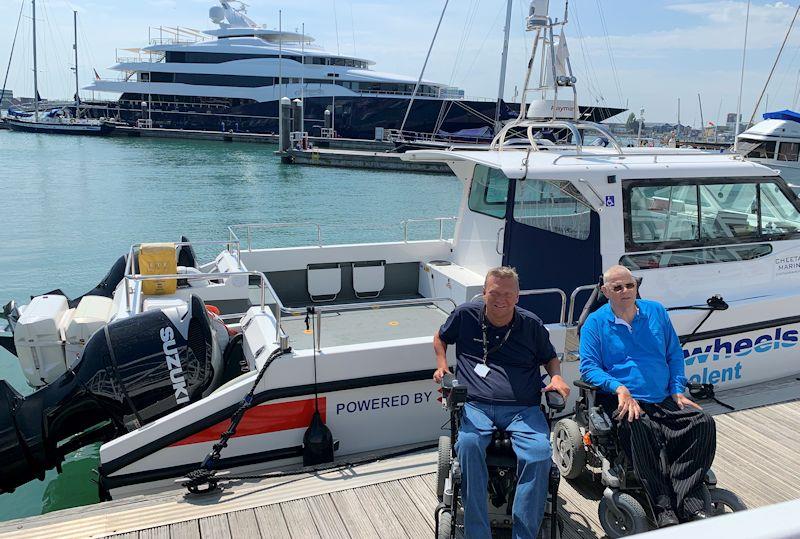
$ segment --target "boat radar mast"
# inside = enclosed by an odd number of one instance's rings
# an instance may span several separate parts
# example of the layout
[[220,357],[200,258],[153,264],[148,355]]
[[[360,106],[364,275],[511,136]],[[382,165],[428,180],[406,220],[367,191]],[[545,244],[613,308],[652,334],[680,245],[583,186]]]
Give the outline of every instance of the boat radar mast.
[[247,4],[237,0],[219,0],[221,6],[214,6],[209,9],[209,16],[212,22],[219,25],[222,29],[229,28],[259,28],[259,25],[246,15]]
[[[549,0],[531,0],[529,14],[526,18],[526,31],[534,33],[533,44],[524,83],[519,116],[517,121],[528,120],[551,120],[566,119],[575,121],[579,120],[579,109],[577,103],[577,92],[575,86],[577,79],[573,74],[565,34],[562,28],[568,23],[568,0],[566,1],[563,21],[552,20],[548,14]],[[539,84],[531,80],[533,74],[537,53],[541,49]],[[558,99],[559,91],[571,89],[572,99]],[[560,26],[562,30],[558,36],[554,36],[554,28]],[[534,93],[539,93],[540,99],[529,99]]]

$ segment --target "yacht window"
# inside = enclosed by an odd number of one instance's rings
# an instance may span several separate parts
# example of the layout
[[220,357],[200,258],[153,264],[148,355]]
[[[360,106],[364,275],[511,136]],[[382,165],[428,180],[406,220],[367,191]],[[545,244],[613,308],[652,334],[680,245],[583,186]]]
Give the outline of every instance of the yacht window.
[[750,158],[773,159],[775,155],[776,145],[776,141],[757,141],[746,139],[745,142],[758,144],[747,152],[746,157]]
[[569,181],[549,181],[530,179],[518,181],[516,190],[514,208],[514,218],[517,222],[554,233],[577,239],[584,240],[588,238],[590,230],[590,216],[591,208],[580,192],[575,189]]
[[798,154],[800,151],[800,143],[780,142],[778,148],[777,159],[781,161],[798,161]]
[[631,236],[634,243],[643,246],[675,241],[695,241],[699,239],[697,211],[697,188],[693,185],[675,185],[669,186],[657,185],[651,186],[633,187],[630,191],[630,206]]
[[473,176],[468,203],[469,209],[475,212],[502,219],[506,213],[506,203],[509,184],[509,180],[502,171],[478,165],[475,169]]
[[620,264],[632,270],[651,269],[691,265],[743,261],[759,258],[772,253],[772,246],[768,244],[751,244],[749,245],[734,245],[706,248],[653,252],[623,255],[620,260]]
[[800,207],[798,200],[787,188],[776,181],[737,179],[724,180],[710,179],[642,181],[626,182],[624,193],[626,247],[628,251],[646,251],[682,249],[712,245],[725,245],[784,239],[800,235]]

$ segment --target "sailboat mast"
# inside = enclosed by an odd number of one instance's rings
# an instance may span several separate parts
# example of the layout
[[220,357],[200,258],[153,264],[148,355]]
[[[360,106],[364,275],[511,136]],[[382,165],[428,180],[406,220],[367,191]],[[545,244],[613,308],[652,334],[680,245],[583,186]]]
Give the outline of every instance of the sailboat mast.
[[513,0],[508,0],[507,5],[505,26],[504,33],[504,38],[501,62],[497,103],[494,122],[494,132],[497,133],[500,129],[500,115],[501,105],[504,94],[509,42],[511,17],[512,6]]
[[77,27],[77,11],[73,11],[74,39],[73,47],[74,51],[74,60],[75,82],[75,93],[76,109],[75,113],[77,118],[78,113],[77,109],[77,105],[80,101],[79,94],[78,62],[78,44]]
[[38,122],[39,118],[39,101],[37,69],[36,26],[36,11],[35,0],[32,0],[33,42],[33,68],[34,90],[35,121]]

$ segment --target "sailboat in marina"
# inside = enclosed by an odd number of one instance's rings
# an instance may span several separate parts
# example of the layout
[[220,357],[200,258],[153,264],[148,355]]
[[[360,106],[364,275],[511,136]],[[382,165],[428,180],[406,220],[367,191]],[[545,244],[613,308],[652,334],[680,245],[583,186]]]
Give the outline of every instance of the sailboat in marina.
[[12,130],[30,132],[81,135],[104,135],[114,129],[113,125],[101,119],[80,118],[80,105],[78,75],[77,30],[77,12],[73,12],[74,34],[74,48],[75,95],[74,116],[69,113],[66,107],[51,108],[47,110],[42,110],[38,88],[37,44],[36,31],[36,0],[32,0],[33,56],[34,108],[32,112],[9,108],[7,116],[3,118],[4,125]]

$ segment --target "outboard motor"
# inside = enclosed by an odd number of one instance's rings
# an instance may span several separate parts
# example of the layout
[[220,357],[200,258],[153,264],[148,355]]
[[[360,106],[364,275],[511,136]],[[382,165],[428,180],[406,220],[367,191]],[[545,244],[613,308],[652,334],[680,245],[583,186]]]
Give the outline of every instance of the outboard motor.
[[0,493],[13,491],[17,487],[35,478],[43,479],[46,470],[59,467],[66,454],[89,443],[108,440],[135,429],[205,396],[219,386],[223,369],[222,348],[203,301],[194,294],[188,304],[149,311],[110,323],[93,335],[87,343],[82,358],[75,367],[27,397],[23,397],[4,380],[0,380],[0,460],[3,472],[0,476]]

